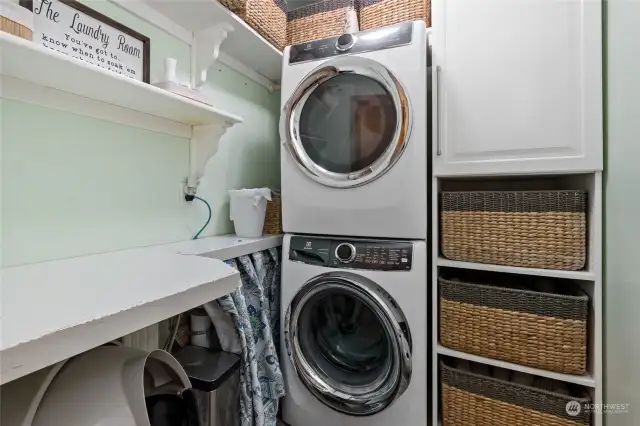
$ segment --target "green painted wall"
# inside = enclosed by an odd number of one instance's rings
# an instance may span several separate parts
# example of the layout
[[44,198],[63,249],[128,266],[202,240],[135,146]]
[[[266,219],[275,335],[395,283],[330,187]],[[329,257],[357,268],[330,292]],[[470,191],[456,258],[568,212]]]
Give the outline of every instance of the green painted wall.
[[606,417],[606,426],[640,426],[640,281],[637,269],[640,257],[640,170],[638,163],[640,156],[640,28],[640,2],[632,0],[609,0],[607,4],[606,23],[606,33],[607,115],[607,143],[605,193],[606,200],[605,237],[605,306],[605,398],[607,403],[630,404],[630,414],[611,414]]
[[[1,221],[2,265],[7,266],[189,239],[206,219],[206,209],[202,205],[181,206],[178,200],[179,183],[188,173],[188,140],[4,99],[0,101]],[[277,128],[279,96],[221,64],[214,64],[209,73],[209,79],[204,89],[216,106],[244,118],[245,122],[230,129],[221,141],[219,151],[209,164],[198,194],[210,202],[214,211],[212,222],[203,235],[213,235],[234,232],[229,218],[227,189],[262,186],[279,187],[279,148]],[[164,57],[173,57],[179,60],[179,75],[186,76],[189,72],[189,46],[108,1],[85,1],[95,9],[151,37],[151,81],[162,76]]]

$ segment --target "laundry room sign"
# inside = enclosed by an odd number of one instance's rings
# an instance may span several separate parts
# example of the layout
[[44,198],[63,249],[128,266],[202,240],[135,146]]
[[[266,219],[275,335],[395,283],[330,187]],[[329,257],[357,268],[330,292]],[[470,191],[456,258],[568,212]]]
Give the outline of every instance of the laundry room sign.
[[46,47],[111,71],[140,81],[149,82],[149,63],[150,39],[146,37],[83,4],[73,0],[20,0],[21,4],[34,12],[34,25],[33,40]]

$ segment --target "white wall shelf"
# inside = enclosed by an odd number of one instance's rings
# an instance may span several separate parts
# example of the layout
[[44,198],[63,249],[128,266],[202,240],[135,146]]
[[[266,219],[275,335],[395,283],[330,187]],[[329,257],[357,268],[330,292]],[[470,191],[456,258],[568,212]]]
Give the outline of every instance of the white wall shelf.
[[231,125],[243,122],[242,118],[205,104],[172,93],[145,83],[126,77],[4,32],[0,32],[0,49],[2,53],[0,65],[0,84],[2,97],[146,129],[190,139],[190,169],[188,177],[188,192],[194,195],[208,159],[216,153],[220,139]]
[[[2,53],[0,72],[2,79],[2,97],[33,103],[43,103],[47,106],[89,116],[100,113],[100,118],[157,131],[191,138],[190,126],[217,125],[226,127],[242,122],[242,118],[205,104],[195,101],[82,61],[4,32],[0,32],[0,49]],[[89,102],[94,105],[90,110],[86,108]]]
[[594,280],[595,274],[590,271],[579,271],[557,270],[533,268],[513,267],[500,265],[455,261],[439,257],[437,260],[437,265],[443,267],[456,268],[461,269],[476,270],[527,275],[548,277],[581,280]]
[[[272,88],[274,83],[280,83],[283,54],[246,23],[215,0],[182,0],[178,1],[162,0],[110,0],[147,21],[162,28],[197,49],[198,44],[207,43],[205,31],[213,26],[228,25],[233,29],[227,36],[225,41],[221,44],[219,60],[244,75],[267,87]],[[200,38],[199,34],[206,38]]]
[[136,331],[220,297],[233,291],[239,283],[239,273],[221,261],[282,245],[282,236],[269,236],[258,238],[241,238],[234,235],[225,235],[200,239],[13,267],[0,270],[1,315],[0,320],[0,356],[1,360],[0,385],[14,380],[120,337]]
[[213,25],[223,23],[230,24],[234,30],[228,34],[227,38],[222,44],[220,50],[228,56],[233,58],[261,75],[274,82],[279,82],[281,77],[282,53],[278,50],[241,19],[235,15],[215,0],[184,0],[180,1],[146,0],[147,4],[161,13],[180,26],[196,34],[200,31],[204,30]]
[[592,388],[596,386],[594,378],[590,375],[581,376],[558,373],[524,366],[517,364],[502,361],[484,357],[469,354],[451,349],[438,345],[437,350],[438,354],[466,360],[474,362],[520,372],[553,379],[568,383],[572,383]]

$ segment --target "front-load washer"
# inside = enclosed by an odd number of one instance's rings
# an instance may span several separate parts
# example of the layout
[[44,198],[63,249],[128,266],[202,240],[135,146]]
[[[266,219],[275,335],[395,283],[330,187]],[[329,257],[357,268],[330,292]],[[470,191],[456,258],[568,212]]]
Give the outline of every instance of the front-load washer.
[[281,313],[282,317],[281,359],[287,391],[283,401],[283,420],[291,426],[426,426],[428,414],[428,319],[427,250],[425,241],[367,240],[350,238],[285,235],[283,250],[282,291]]
[[282,81],[280,131],[283,148],[281,152],[281,177],[283,228],[285,232],[327,235],[347,235],[367,237],[427,239],[428,184],[430,173],[428,155],[430,112],[428,108],[428,32],[422,20],[287,47],[284,52]]

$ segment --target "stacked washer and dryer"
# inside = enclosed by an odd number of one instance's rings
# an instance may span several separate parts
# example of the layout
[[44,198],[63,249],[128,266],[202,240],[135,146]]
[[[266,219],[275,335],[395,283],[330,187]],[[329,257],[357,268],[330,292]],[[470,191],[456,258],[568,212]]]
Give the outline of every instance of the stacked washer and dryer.
[[284,241],[282,280],[282,365],[288,392],[283,402],[283,420],[291,426],[427,426],[429,399],[429,310],[428,237],[430,184],[430,129],[428,32],[422,20],[288,47],[284,53],[280,131],[283,144],[281,162]]

